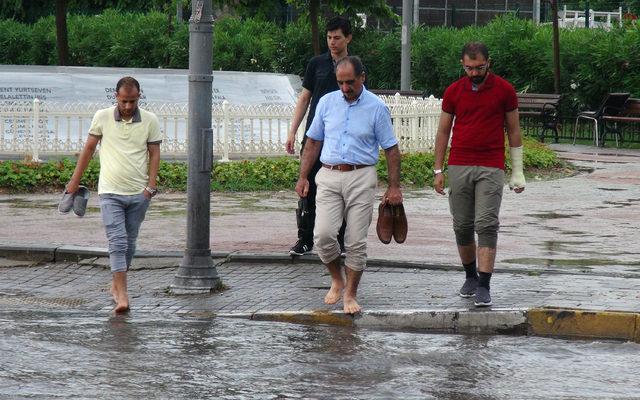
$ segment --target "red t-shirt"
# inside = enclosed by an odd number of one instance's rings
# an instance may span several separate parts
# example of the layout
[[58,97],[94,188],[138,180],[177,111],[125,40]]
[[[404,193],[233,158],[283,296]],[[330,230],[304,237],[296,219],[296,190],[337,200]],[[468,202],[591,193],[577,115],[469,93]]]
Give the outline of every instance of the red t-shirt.
[[490,72],[483,85],[476,91],[472,90],[471,80],[466,76],[456,81],[447,88],[443,97],[442,110],[455,116],[450,154],[448,161],[448,165],[464,165],[494,167],[504,169],[504,134],[505,113],[515,110],[518,106],[516,92],[509,82]]

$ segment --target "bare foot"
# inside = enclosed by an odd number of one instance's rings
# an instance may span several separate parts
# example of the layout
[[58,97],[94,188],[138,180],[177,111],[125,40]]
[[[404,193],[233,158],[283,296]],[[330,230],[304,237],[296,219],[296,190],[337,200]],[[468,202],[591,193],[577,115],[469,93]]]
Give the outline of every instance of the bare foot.
[[342,294],[342,292],[344,285],[342,282],[336,281],[332,281],[332,283],[331,287],[326,295],[324,299],[325,304],[333,304],[337,303],[340,299]]
[[343,304],[343,309],[346,314],[355,314],[361,312],[361,308],[357,302],[355,297],[345,294]]
[[116,293],[114,290],[113,295],[113,300],[116,304],[115,308],[113,310],[116,314],[125,312],[129,311],[129,296],[128,296],[126,291],[121,291],[120,293]]
[[121,313],[125,312],[129,310],[129,301],[127,287],[126,272],[114,272],[113,275],[111,292],[115,301],[116,305],[114,309],[114,313]]
[[115,290],[113,283],[112,284],[110,290],[110,294],[111,292],[113,302],[117,304],[117,298]]
[[113,311],[117,314],[121,313],[125,313],[129,311],[130,309],[128,305],[129,304],[119,304],[118,306],[117,304]]

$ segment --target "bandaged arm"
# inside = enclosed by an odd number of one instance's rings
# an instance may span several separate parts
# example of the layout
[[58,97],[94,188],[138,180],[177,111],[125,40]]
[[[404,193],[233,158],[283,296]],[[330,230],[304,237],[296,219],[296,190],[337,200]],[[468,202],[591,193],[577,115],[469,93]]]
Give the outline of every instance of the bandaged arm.
[[524,188],[526,184],[523,169],[523,149],[520,129],[518,108],[505,114],[505,120],[510,149],[511,165],[512,169],[509,184],[510,189],[520,188]]
[[526,184],[524,175],[523,170],[523,147],[522,145],[518,147],[510,147],[511,169],[511,177],[509,183],[510,189],[519,188],[524,188]]

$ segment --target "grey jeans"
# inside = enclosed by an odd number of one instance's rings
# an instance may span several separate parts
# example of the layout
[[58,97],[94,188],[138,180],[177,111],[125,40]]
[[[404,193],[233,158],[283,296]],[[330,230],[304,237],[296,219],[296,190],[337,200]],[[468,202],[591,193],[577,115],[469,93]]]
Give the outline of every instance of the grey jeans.
[[449,201],[457,244],[463,246],[474,244],[474,230],[478,237],[478,247],[496,248],[499,226],[499,212],[501,204],[504,182],[504,170],[497,168],[474,166],[466,166],[450,165],[448,169],[449,185]]
[[127,271],[131,264],[136,248],[136,242],[140,226],[144,219],[150,200],[145,197],[143,193],[131,195],[100,194],[100,204],[102,217],[109,245],[109,253],[111,272],[123,272]]

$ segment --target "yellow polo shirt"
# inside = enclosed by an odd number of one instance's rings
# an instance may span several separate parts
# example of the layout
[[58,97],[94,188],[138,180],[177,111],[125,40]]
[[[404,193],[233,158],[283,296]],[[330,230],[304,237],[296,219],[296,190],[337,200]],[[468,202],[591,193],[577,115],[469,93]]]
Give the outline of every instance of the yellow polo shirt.
[[101,137],[99,154],[100,162],[100,172],[98,188],[99,194],[106,193],[125,195],[141,194],[148,183],[149,156],[147,144],[161,144],[162,136],[158,120],[155,114],[138,108],[136,112],[130,121],[126,121],[121,118],[116,106],[97,111],[93,118],[88,134]]

